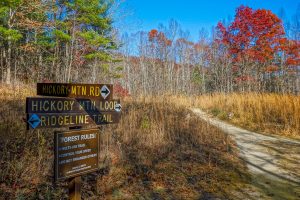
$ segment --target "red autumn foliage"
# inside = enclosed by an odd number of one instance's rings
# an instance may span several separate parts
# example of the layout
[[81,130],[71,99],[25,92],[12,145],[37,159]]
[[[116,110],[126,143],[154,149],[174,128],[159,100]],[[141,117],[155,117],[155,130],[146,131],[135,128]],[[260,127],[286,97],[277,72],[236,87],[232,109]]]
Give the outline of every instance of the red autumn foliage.
[[288,41],[286,51],[286,55],[287,59],[286,60],[286,64],[291,67],[295,67],[300,65],[300,41],[293,40],[289,40],[291,41]]
[[120,83],[118,83],[114,85],[114,93],[117,97],[121,97],[122,98],[130,96],[129,91],[123,87],[122,86]]
[[235,82],[238,83],[242,82],[247,81],[249,82],[254,81],[254,80],[255,79],[250,76],[241,76],[236,78],[235,77]]
[[285,42],[286,42],[284,29],[281,20],[274,14],[270,11],[264,9],[254,10],[248,7],[241,6],[237,9],[235,19],[227,29],[222,23],[218,23],[217,28],[218,32],[216,41],[228,47],[230,53],[233,57],[236,62],[238,62],[245,59],[250,60],[257,62],[265,62],[273,59],[276,52],[282,49]]

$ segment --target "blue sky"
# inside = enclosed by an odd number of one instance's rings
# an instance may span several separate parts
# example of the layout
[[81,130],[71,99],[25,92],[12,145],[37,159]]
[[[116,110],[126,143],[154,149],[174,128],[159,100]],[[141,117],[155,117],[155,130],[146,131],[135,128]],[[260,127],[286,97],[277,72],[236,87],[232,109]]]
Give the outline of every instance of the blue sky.
[[288,19],[290,19],[296,12],[297,6],[300,5],[300,0],[222,0],[209,0],[205,1],[199,0],[153,0],[149,1],[137,0],[126,0],[123,6],[129,14],[126,18],[127,24],[123,31],[132,32],[143,30],[147,31],[153,28],[157,28],[160,23],[166,25],[170,19],[174,19],[180,23],[183,30],[189,30],[192,40],[196,40],[198,37],[199,30],[203,27],[209,30],[221,20],[230,16],[234,18],[235,10],[238,6],[243,5],[249,6],[255,9],[263,8],[266,9],[271,10],[278,15],[280,8],[284,9]]

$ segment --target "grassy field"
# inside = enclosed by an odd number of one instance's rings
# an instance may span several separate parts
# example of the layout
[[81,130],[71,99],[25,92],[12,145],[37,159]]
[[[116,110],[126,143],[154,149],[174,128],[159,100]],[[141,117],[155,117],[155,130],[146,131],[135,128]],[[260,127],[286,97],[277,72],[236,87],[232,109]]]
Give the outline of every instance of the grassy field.
[[193,106],[199,107],[223,120],[226,120],[241,127],[256,131],[272,134],[284,135],[289,137],[300,138],[300,96],[273,94],[244,93],[246,94],[222,94],[204,95],[196,98],[193,102]]
[[[243,193],[249,179],[245,166],[237,157],[232,140],[219,130],[200,120],[184,107],[185,101],[174,97],[167,97],[162,99],[140,98],[136,100],[128,99],[122,100],[123,104],[122,120],[119,124],[100,127],[101,135],[101,168],[98,173],[83,176],[83,199],[208,199],[214,197],[229,199],[238,199]],[[25,131],[25,96],[34,96],[34,92],[29,86],[9,87],[0,86],[0,99],[1,103],[0,112],[0,163],[1,167],[0,178],[0,197],[4,199],[67,199],[66,181],[53,186],[53,129]]]

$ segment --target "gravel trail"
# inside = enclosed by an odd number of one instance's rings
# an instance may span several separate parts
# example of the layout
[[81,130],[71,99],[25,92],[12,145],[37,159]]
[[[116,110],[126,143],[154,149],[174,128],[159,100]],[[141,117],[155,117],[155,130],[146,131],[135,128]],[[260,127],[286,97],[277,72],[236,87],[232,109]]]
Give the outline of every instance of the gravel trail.
[[[265,135],[249,131],[224,122],[215,118],[211,117],[201,110],[196,108],[191,110],[204,120],[218,127],[231,136],[236,142],[240,157],[245,161],[250,172],[254,177],[253,183],[264,190],[267,190],[267,195],[271,196],[270,199],[300,199],[300,141],[285,138],[279,136]],[[267,185],[262,183],[267,182]]]

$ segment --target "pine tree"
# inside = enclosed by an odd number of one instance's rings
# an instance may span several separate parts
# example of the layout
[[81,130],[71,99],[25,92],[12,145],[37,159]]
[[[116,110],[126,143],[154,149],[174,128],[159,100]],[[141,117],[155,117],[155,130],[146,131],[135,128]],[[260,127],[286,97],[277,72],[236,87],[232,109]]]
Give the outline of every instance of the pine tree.
[[[2,82],[4,78],[6,79],[6,83],[10,85],[11,80],[11,76],[12,56],[12,50],[14,43],[15,43],[22,38],[22,36],[20,32],[16,29],[16,25],[14,22],[15,17],[17,8],[21,5],[21,0],[3,0],[0,4],[0,40],[2,48],[1,49],[1,55],[4,57],[0,60],[5,59],[6,67],[5,78],[2,74]],[[3,66],[2,64],[2,72],[4,71]]]
[[[2,81],[5,77],[6,83],[10,84],[11,80],[11,75],[12,67],[14,67],[15,80],[16,78],[16,74],[19,69],[16,68],[21,65],[20,60],[22,60],[26,54],[31,53],[39,54],[38,38],[43,32],[44,23],[46,22],[46,17],[43,4],[40,0],[5,0],[0,3],[0,31],[1,53]],[[29,60],[36,62],[41,62],[34,59]],[[3,72],[6,65],[5,73]],[[42,61],[42,58],[38,59]]]
[[71,72],[74,67],[81,67],[87,65],[92,67],[92,73],[96,74],[96,69],[102,62],[102,72],[109,71],[109,67],[106,63],[114,61],[111,51],[117,48],[117,47],[113,40],[111,32],[112,30],[112,21],[108,15],[108,11],[112,3],[111,1],[99,0],[76,0],[72,1],[60,1],[56,6],[62,11],[54,20],[55,28],[51,33],[59,46],[57,49],[62,59],[63,57],[62,63],[64,63],[63,72],[65,74],[63,81],[72,82]]
[[2,0],[0,3],[0,61],[2,82],[10,83],[13,71],[16,79],[17,72],[23,76],[20,78],[32,81],[38,81],[44,79],[67,82],[76,81],[83,81],[85,77],[92,75],[94,82],[100,72],[107,75],[112,76],[111,63],[116,61],[113,57],[113,52],[117,47],[112,36],[112,20],[109,15],[109,9],[113,5],[113,1],[107,0]]

